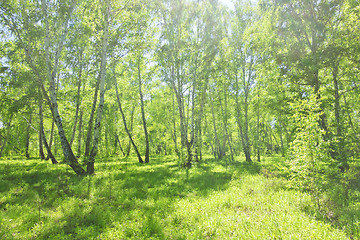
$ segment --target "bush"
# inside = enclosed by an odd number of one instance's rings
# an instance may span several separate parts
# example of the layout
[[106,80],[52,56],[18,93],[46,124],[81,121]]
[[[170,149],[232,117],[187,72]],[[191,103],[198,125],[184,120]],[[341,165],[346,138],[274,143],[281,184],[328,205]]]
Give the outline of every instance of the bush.
[[336,169],[331,167],[333,165],[333,161],[329,154],[329,144],[324,137],[325,132],[319,125],[321,113],[320,108],[320,101],[315,96],[311,96],[307,99],[301,100],[292,104],[292,106],[294,113],[292,117],[297,129],[294,141],[291,144],[289,161],[291,176],[291,187],[301,190],[309,191],[319,210],[321,209],[320,202],[320,198],[326,187],[330,178],[328,178],[336,173]]

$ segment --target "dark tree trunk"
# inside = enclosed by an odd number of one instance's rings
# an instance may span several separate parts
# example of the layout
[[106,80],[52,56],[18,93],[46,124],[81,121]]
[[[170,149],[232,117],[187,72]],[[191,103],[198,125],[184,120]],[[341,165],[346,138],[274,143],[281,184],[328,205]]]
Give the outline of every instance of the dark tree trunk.
[[25,148],[25,152],[26,158],[30,158],[29,150],[30,138],[30,131],[32,120],[32,116],[30,113],[29,121],[27,125],[26,132]]
[[336,124],[336,135],[338,142],[335,144],[337,144],[336,151],[337,159],[340,163],[340,169],[344,171],[345,170],[349,168],[347,161],[346,151],[343,150],[345,146],[343,132],[341,119],[340,98],[339,94],[338,73],[338,65],[337,65],[333,67],[333,71],[332,76],[333,74],[334,92],[334,108]]
[[139,88],[140,102],[142,118],[143,125],[145,137],[146,150],[145,153],[145,163],[149,163],[149,156],[150,152],[149,145],[149,140],[147,127],[146,122],[144,106],[144,102],[143,98],[142,87],[141,73],[140,64],[141,59],[139,56],[138,61],[138,80]]
[[1,131],[0,134],[0,147],[1,145],[0,150],[0,159],[2,157],[2,153],[6,142],[5,139],[1,134]]
[[88,158],[90,154],[90,148],[92,133],[93,124],[94,120],[94,116],[96,108],[97,101],[99,88],[100,83],[100,79],[98,77],[94,94],[93,102],[88,125],[87,135],[85,143],[85,158]]
[[[12,32],[18,37],[26,55],[28,63],[36,76],[42,92],[51,110],[53,118],[57,126],[65,159],[69,162],[69,164],[78,175],[82,175],[86,173],[78,163],[67,140],[62,124],[62,121],[59,113],[56,95],[55,80],[56,75],[58,71],[59,60],[68,30],[68,23],[75,5],[73,1],[70,7],[66,19],[62,22],[61,29],[62,31],[59,37],[58,43],[54,52],[53,57],[53,61],[50,61],[50,30],[48,18],[48,9],[47,11],[48,3],[44,0],[41,1],[42,12],[44,16],[43,20],[45,27],[45,43],[44,50],[45,48],[46,68],[46,78],[50,84],[49,91],[49,95],[45,88],[45,84],[44,77],[40,73],[34,63],[35,62],[31,54],[31,49],[29,49],[29,45],[25,44],[15,27],[12,28]],[[14,26],[12,23],[10,26]]]
[[[129,131],[131,135],[132,134],[133,128],[133,121],[135,108],[135,104],[132,108],[132,109],[130,113],[130,127]],[[129,137],[129,139],[126,152],[126,157],[129,157],[131,149],[132,143],[130,139]]]
[[139,152],[137,148],[129,130],[127,126],[126,120],[121,104],[120,97],[118,91],[116,75],[115,71],[114,69],[115,85],[116,95],[119,109],[122,117],[125,130],[137,155],[139,163],[143,163],[145,161],[143,161]]
[[53,140],[54,136],[54,126],[55,124],[53,120],[52,123],[51,130],[49,144],[49,148],[52,149]]
[[[126,155],[122,147],[121,143],[117,134],[115,134],[115,142],[118,144],[123,155],[123,156],[127,156]],[[115,149],[116,151],[116,146]]]
[[[40,109],[39,113],[40,121],[39,135],[41,138],[41,145],[44,145],[47,152],[47,155],[46,160],[51,159],[51,160],[53,164],[57,164],[58,162],[55,158],[47,141],[45,134],[43,122],[43,116],[42,105],[42,101],[41,99],[39,109]],[[44,153],[42,148],[41,146],[41,151],[44,156]]]
[[79,123],[78,136],[78,143],[77,148],[78,146],[77,153],[77,154],[78,159],[81,155],[81,151],[82,135],[82,128],[83,122],[82,124],[83,116],[83,110],[81,110],[80,113]]
[[[320,107],[320,111],[321,111],[319,123],[320,128],[324,130],[325,131],[324,138],[325,140],[329,140],[330,137],[329,134],[328,130],[327,125],[326,115],[324,109],[325,107],[323,102],[321,102]],[[318,70],[315,70],[313,74],[313,81],[314,89],[314,93],[316,96],[317,100],[320,100],[321,98],[320,87],[320,83]]]
[[42,138],[43,142],[43,143],[46,149],[48,154],[48,158],[50,158],[53,164],[57,164],[58,162],[55,158],[51,151],[51,150],[47,142],[44,130],[44,128],[42,128],[41,131],[42,131],[41,135],[43,139]]
[[42,160],[46,159],[43,149],[43,116],[42,97],[39,101],[39,130],[38,134],[39,138],[39,156]]

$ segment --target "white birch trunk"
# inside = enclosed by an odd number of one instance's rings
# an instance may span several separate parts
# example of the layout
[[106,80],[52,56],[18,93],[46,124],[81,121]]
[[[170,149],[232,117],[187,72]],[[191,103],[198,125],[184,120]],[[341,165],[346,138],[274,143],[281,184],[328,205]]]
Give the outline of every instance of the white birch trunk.
[[109,30],[109,26],[110,4],[110,0],[105,0],[104,31],[104,36],[102,46],[101,60],[100,73],[100,100],[99,102],[97,116],[94,129],[94,135],[93,146],[87,166],[87,170],[88,174],[94,174],[94,165],[95,157],[98,151],[98,147],[100,135],[100,128],[104,103],[105,87],[106,65],[107,50],[108,44]]
[[[50,81],[49,96],[50,103],[49,103],[54,120],[57,127],[60,138],[62,148],[65,159],[68,163],[78,175],[83,175],[86,173],[79,164],[75,156],[72,151],[71,147],[65,135],[64,128],[63,130],[62,120],[59,113],[56,95],[55,78],[57,71],[60,55],[67,32],[67,25],[69,17],[64,22],[63,26],[64,32],[61,37],[55,56],[54,64],[54,68],[51,73],[50,55],[49,52],[50,41],[49,32],[49,25],[47,13],[47,4],[45,0],[42,0],[42,5],[45,23],[46,27],[45,48],[47,77],[48,81]],[[72,12],[72,7],[70,13]]]

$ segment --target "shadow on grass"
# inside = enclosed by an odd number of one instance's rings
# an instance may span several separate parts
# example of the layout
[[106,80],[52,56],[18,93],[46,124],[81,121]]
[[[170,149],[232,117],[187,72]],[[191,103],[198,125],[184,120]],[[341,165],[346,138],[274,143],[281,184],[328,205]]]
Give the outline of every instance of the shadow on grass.
[[[238,175],[247,174],[258,174],[261,167],[255,163],[219,161],[215,159],[207,159],[189,169],[180,168],[175,158],[153,157],[149,164],[139,164],[135,158],[118,158],[100,159],[96,164],[97,175],[93,176],[81,177],[77,176],[65,165],[52,166],[50,162],[36,161],[0,162],[0,169],[6,169],[5,175],[1,177],[2,182],[0,186],[1,192],[0,210],[3,216],[10,218],[15,218],[21,216],[12,216],[6,208],[10,206],[18,206],[27,205],[31,209],[37,209],[39,204],[43,215],[41,219],[42,229],[38,234],[39,239],[65,235],[78,239],[90,237],[94,238],[99,236],[113,226],[114,222],[124,223],[130,218],[136,222],[124,227],[123,237],[130,238],[139,234],[143,236],[165,238],[157,218],[162,219],[174,212],[174,203],[182,198],[191,197],[205,197],[215,191],[226,190],[235,171]],[[23,231],[27,231],[39,223],[33,212],[22,212],[21,220],[28,223],[23,225]]]

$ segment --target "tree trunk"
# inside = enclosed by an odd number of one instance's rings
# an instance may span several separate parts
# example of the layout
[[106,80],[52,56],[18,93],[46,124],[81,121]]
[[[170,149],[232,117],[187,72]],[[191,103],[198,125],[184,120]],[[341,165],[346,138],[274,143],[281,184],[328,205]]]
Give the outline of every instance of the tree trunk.
[[5,142],[5,138],[3,138],[2,134],[1,136],[1,131],[0,133],[0,147],[1,145],[0,150],[0,159],[2,157],[2,153],[4,148]]
[[248,104],[249,88],[249,84],[251,76],[251,66],[248,74],[248,78],[249,78],[247,83],[245,83],[245,74],[243,78],[244,80],[245,97],[244,108],[244,128],[245,150],[244,149],[245,153],[246,161],[248,162],[252,162],[250,155],[250,147],[248,131],[249,128],[248,123]]
[[237,73],[235,73],[236,83],[235,81],[236,87],[236,117],[237,117],[236,121],[239,129],[242,142],[243,149],[245,156],[247,162],[252,162],[250,155],[249,141],[247,131],[248,126],[247,121],[247,98],[245,98],[245,110],[244,117],[245,119],[244,124],[244,128],[242,125],[241,109],[239,97],[240,92]]
[[[324,136],[324,140],[329,140],[329,134],[327,126],[326,115],[324,109],[324,105],[322,101],[320,104],[320,111],[321,111],[319,123],[320,128],[324,130],[325,132]],[[317,100],[319,100],[321,99],[320,86],[319,76],[318,70],[315,70],[313,74],[314,89],[314,93],[316,96]]]
[[345,170],[349,168],[347,161],[346,152],[345,154],[344,147],[345,146],[342,127],[341,118],[340,113],[341,115],[340,106],[339,86],[338,83],[338,65],[337,65],[333,67],[333,71],[332,73],[333,77],[334,89],[334,108],[336,124],[336,135],[338,142],[336,143],[337,145],[336,151],[337,153],[337,159],[340,163],[341,164],[340,169],[344,171]]
[[71,147],[75,138],[76,128],[78,120],[79,111],[80,107],[80,93],[82,81],[82,77],[83,55],[83,51],[81,51],[80,54],[80,61],[78,81],[77,91],[76,104],[76,109],[74,121],[72,133],[70,143],[70,145]]
[[109,24],[108,20],[110,13],[110,0],[106,0],[105,3],[104,24],[105,22],[104,36],[102,45],[101,62],[99,78],[100,78],[100,96],[98,110],[95,125],[94,132],[94,136],[93,147],[90,156],[89,160],[87,163],[87,174],[94,174],[94,167],[95,157],[98,152],[98,147],[100,135],[100,131],[103,109],[104,105],[105,87],[106,65],[107,52],[108,44],[109,28]]
[[284,142],[283,139],[283,126],[282,121],[279,121],[280,138],[280,142],[281,146],[280,145],[281,151],[281,153],[284,158],[285,156]]
[[6,145],[9,140],[11,132],[11,128],[12,114],[10,118],[10,119],[7,125],[4,121],[4,123],[6,126],[7,131],[6,136],[7,137],[2,136],[3,139],[2,144],[0,151],[0,158],[1,158]]
[[171,86],[175,94],[177,100],[179,112],[180,122],[181,145],[181,147],[182,151],[185,147],[187,152],[187,157],[184,164],[185,167],[191,167],[192,163],[192,151],[191,153],[192,142],[188,140],[188,128],[187,130],[188,122],[186,116],[184,104],[183,88],[182,77],[180,74],[180,66],[176,66],[176,70],[177,70],[176,76],[177,84],[175,82],[174,66],[171,70],[171,76],[170,83],[171,81]]
[[[121,143],[117,134],[115,132],[115,142],[117,142],[117,144],[118,144],[123,155],[124,157],[126,155],[122,147]],[[116,148],[115,149],[116,151]]]
[[26,133],[25,148],[25,152],[26,158],[30,158],[29,150],[30,138],[30,131],[32,119],[32,114],[30,114],[29,121],[28,125],[27,123]]
[[[359,145],[360,140],[357,136],[358,132],[357,129],[354,124],[351,117],[350,113],[347,108],[346,111],[347,114],[350,127],[353,133],[353,137],[355,138],[355,142],[357,147],[357,154],[359,153],[360,149],[360,143]],[[345,94],[343,94],[343,97],[345,106],[349,106],[347,104],[347,102]]]
[[51,131],[50,135],[49,146],[50,150],[52,147],[54,135],[54,124],[55,124],[53,120],[52,122]]
[[98,78],[98,80],[96,84],[93,101],[92,108],[90,113],[90,117],[89,119],[87,135],[85,143],[85,158],[88,158],[90,154],[90,148],[92,133],[93,124],[95,111],[96,109],[97,99],[99,88],[100,83]]
[[108,158],[109,154],[109,135],[108,137],[109,127],[107,126],[103,126],[106,128],[104,129],[105,135],[105,156],[107,156]]
[[145,163],[149,163],[149,141],[148,133],[147,128],[145,115],[144,104],[142,89],[141,71],[140,66],[141,57],[139,57],[138,60],[138,78],[139,90],[140,100],[142,119],[143,125],[145,137],[146,150],[145,155]]
[[175,94],[173,91],[172,96],[172,109],[173,125],[173,139],[175,147],[175,151],[178,157],[180,157],[180,153],[177,145],[177,141],[176,126],[175,108]]
[[228,141],[230,151],[231,155],[231,161],[234,161],[233,151],[229,135],[228,131],[227,120],[227,103],[226,96],[225,85],[224,87],[224,98],[225,106],[223,107],[220,95],[219,98],[220,101],[219,101],[221,109],[221,112],[223,117],[223,121],[225,133],[225,142]]
[[139,163],[143,163],[143,161],[139,152],[134,142],[130,132],[127,126],[126,119],[122,108],[120,99],[118,91],[116,75],[115,71],[114,69],[115,85],[116,95],[119,109],[122,117],[125,130],[137,155],[139,162]]
[[202,138],[202,121],[205,104],[207,93],[206,95],[208,84],[209,78],[207,77],[204,84],[201,89],[202,89],[201,94],[200,110],[199,112],[197,122],[196,120],[195,133],[194,140],[195,154],[197,161],[201,161],[202,159],[202,143],[203,145]]
[[[43,114],[42,95],[40,94],[41,98],[39,102],[39,116],[40,120],[39,129],[39,143],[41,144],[40,151],[40,155],[41,159],[45,159],[47,160],[50,158],[53,164],[57,164],[58,162],[55,158],[51,151],[51,150],[47,142],[44,129],[43,120]],[[47,157],[45,158],[43,150],[43,146],[44,144],[46,151],[47,149]]]
[[40,131],[42,131],[41,135],[43,139],[42,138],[43,142],[43,143],[46,149],[48,154],[48,158],[50,158],[52,162],[52,164],[57,164],[58,162],[55,158],[51,151],[51,150],[47,142],[44,130],[44,128],[40,129]]
[[[57,69],[60,55],[62,49],[62,45],[65,41],[64,40],[65,36],[67,33],[67,23],[70,16],[68,18],[64,23],[65,27],[64,28],[65,30],[59,42],[60,42],[57,50],[55,54],[54,67],[51,74],[51,68],[49,48],[50,43],[49,40],[49,26],[47,14],[47,5],[45,1],[46,0],[42,0],[43,11],[44,15],[44,19],[46,27],[45,47],[46,63],[47,77],[50,82],[50,90],[49,88],[50,97],[48,97],[43,83],[39,77],[39,79],[44,96],[47,98],[54,120],[57,126],[64,155],[65,159],[75,172],[79,175],[85,175],[86,173],[77,160],[65,135],[63,127],[62,122],[58,109],[57,99],[56,96],[55,77],[57,73]],[[73,5],[71,11],[72,13]]]
[[214,108],[213,104],[214,100],[215,99],[211,98],[210,103],[211,107],[212,119],[214,131],[214,138],[215,142],[214,151],[215,152],[214,156],[220,159],[222,158],[220,148],[221,150],[220,143],[218,137],[216,124]]
[[82,138],[82,126],[83,122],[82,124],[83,116],[83,110],[80,110],[79,126],[78,133],[78,141],[77,148],[78,146],[77,153],[77,154],[78,159],[81,155],[81,144],[82,140],[81,142]]
[[45,159],[45,155],[43,149],[43,137],[42,135],[44,131],[43,130],[43,114],[42,103],[42,99],[40,96],[39,105],[39,130],[38,134],[39,138],[39,156],[41,160],[43,160]]
[[260,111],[259,92],[257,95],[258,99],[257,104],[257,117],[256,134],[256,143],[257,141],[256,147],[257,157],[257,161],[259,162],[261,161],[260,152],[260,146],[261,148],[260,139]]
[[187,158],[185,163],[184,164],[185,167],[191,167],[192,163],[191,143],[189,142],[187,134],[187,128],[186,119],[184,111],[184,104],[183,102],[184,100],[182,96],[182,93],[176,89],[175,84],[173,84],[173,89],[175,92],[177,99],[179,110],[180,122],[180,126],[181,138],[182,148],[186,148],[187,154]]

